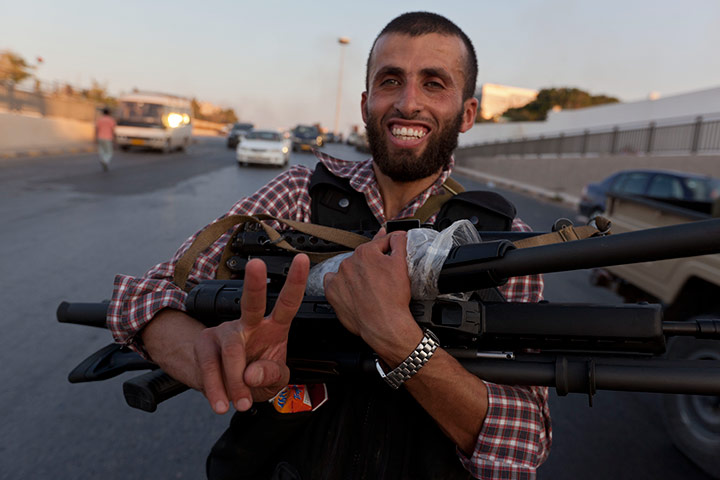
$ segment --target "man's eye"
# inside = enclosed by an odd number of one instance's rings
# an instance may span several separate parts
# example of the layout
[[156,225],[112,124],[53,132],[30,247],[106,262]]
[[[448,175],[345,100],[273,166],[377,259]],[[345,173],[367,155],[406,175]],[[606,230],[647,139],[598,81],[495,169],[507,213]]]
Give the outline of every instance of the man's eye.
[[431,82],[427,82],[426,85],[431,88],[437,89],[438,88],[444,88],[444,87],[441,83],[433,81],[429,81]]
[[386,79],[381,82],[381,85],[389,85],[394,86],[399,85],[399,81],[398,80],[393,78],[388,78],[390,79]]

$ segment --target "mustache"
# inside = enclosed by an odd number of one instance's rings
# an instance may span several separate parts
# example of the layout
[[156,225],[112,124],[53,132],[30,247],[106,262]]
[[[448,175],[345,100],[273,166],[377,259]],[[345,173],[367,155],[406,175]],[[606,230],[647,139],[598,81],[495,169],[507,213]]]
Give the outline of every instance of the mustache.
[[421,121],[430,125],[435,125],[433,119],[425,116],[421,116],[419,112],[411,115],[407,115],[399,111],[395,111],[383,117],[383,123],[386,123],[395,120]]

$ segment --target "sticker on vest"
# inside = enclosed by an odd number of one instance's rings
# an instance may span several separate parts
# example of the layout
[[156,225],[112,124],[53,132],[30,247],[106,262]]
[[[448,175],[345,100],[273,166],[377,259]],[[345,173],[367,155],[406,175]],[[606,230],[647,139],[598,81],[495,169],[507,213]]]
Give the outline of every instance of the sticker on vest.
[[316,410],[327,401],[328,397],[326,384],[297,385],[288,385],[281,390],[276,396],[269,400],[277,411],[281,413],[296,413]]

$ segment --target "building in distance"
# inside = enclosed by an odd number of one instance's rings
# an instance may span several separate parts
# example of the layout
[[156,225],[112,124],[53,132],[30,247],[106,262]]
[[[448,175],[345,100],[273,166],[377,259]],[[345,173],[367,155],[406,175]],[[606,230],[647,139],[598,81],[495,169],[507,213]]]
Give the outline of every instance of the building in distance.
[[475,96],[478,100],[479,106],[478,117],[477,121],[497,121],[502,115],[506,111],[511,108],[521,108],[536,99],[538,92],[537,90],[496,84],[484,83],[476,92]]

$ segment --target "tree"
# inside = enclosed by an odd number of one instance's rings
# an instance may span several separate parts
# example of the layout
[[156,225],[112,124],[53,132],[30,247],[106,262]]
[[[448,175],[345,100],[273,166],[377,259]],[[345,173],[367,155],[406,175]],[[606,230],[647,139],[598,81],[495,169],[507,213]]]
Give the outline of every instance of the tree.
[[194,97],[191,101],[191,105],[193,117],[197,119],[218,123],[234,123],[238,121],[238,117],[232,108],[225,109],[216,111],[211,114],[204,114],[199,103]]
[[523,107],[508,109],[502,116],[511,121],[539,121],[547,119],[547,112],[555,107],[559,107],[563,109],[575,109],[610,103],[616,103],[620,101],[616,98],[603,95],[592,95],[582,90],[575,88],[551,88],[540,90],[536,99]]
[[117,105],[117,99],[109,95],[106,87],[93,79],[91,88],[85,89],[81,92],[81,95],[91,101],[97,104],[103,104],[110,107],[113,107]]
[[0,52],[0,81],[13,86],[32,76],[32,72],[33,67],[26,62],[27,61],[19,55],[9,50],[7,51]]

